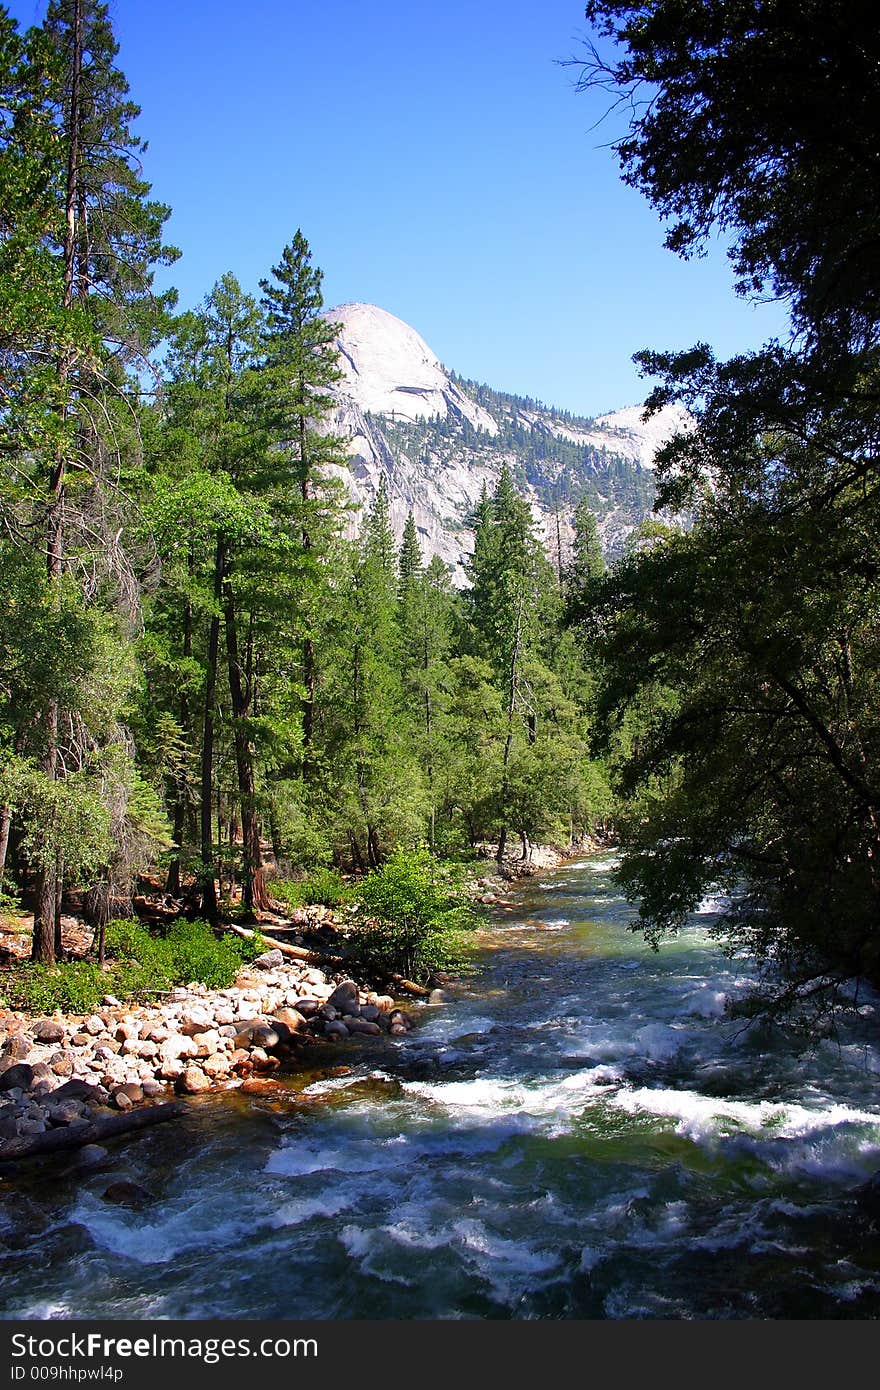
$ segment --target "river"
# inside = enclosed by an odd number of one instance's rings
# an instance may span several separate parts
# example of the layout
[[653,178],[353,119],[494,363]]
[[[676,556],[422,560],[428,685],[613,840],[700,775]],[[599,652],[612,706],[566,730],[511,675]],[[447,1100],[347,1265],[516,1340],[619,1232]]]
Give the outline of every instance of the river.
[[[611,856],[592,855],[518,889],[481,932],[477,971],[443,1002],[419,1008],[416,1032],[327,1053],[321,1069],[291,1077],[280,1100],[229,1095],[194,1101],[190,1117],[118,1146],[111,1167],[80,1176],[57,1162],[24,1184],[4,1182],[0,1226],[0,1305],[6,1318],[522,1319],[873,1318],[880,1316],[880,1238],[853,1193],[880,1167],[880,997],[863,994],[860,1011],[807,1052],[796,1035],[744,1027],[724,1015],[724,999],[746,991],[754,975],[748,959],[725,956],[710,935],[712,902],[683,934],[654,953],[626,927],[631,913],[613,884]],[[135,1180],[155,1193],[156,1202],[135,1211],[102,1200],[109,1180]]]

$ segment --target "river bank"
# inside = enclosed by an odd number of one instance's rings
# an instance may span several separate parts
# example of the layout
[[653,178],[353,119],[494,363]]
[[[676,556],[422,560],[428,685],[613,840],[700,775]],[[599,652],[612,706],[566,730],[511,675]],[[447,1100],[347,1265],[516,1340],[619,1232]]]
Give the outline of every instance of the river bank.
[[51,1148],[85,1145],[103,1116],[165,1101],[174,1095],[193,1096],[240,1087],[262,1090],[283,1064],[314,1058],[315,1050],[350,1039],[405,1035],[413,1026],[413,1017],[394,997],[361,987],[353,980],[303,962],[285,961],[280,951],[270,950],[240,971],[232,987],[214,992],[200,984],[178,989],[159,1002],[126,1006],[109,994],[91,1015],[56,1015],[41,1018],[10,1012],[0,1016],[0,1164],[44,1151],[49,1133],[64,1128],[68,1144],[54,1142]]
[[[231,988],[215,991],[197,983],[176,989],[158,1001],[128,1003],[106,994],[99,1008],[88,1014],[31,1015],[17,1011],[0,1011],[0,1165],[47,1152],[86,1147],[110,1133],[125,1132],[126,1126],[117,1118],[145,1107],[156,1107],[155,1121],[178,1117],[167,1101],[240,1088],[246,1093],[266,1092],[278,1070],[313,1065],[322,1048],[355,1039],[404,1036],[415,1026],[412,997],[430,998],[430,993],[402,980],[407,998],[359,985],[347,972],[357,973],[356,958],[336,969],[315,963],[320,957],[296,944],[271,940],[272,920],[280,935],[293,926],[318,928],[338,940],[340,923],[329,908],[317,906],[297,911],[290,920],[270,918],[259,925],[270,949],[239,972]],[[507,892],[516,883],[557,868],[577,850],[544,845],[533,847],[528,862],[512,857],[501,866],[489,865],[468,886],[475,903],[504,910]],[[147,1121],[132,1117],[131,1129],[140,1128]]]

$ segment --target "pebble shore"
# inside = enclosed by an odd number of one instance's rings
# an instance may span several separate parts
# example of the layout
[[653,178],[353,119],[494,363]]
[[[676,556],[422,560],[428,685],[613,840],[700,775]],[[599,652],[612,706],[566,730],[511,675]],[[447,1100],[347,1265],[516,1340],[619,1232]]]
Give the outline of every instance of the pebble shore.
[[9,1143],[62,1126],[85,1126],[103,1113],[120,1112],[173,1095],[195,1095],[238,1087],[277,1071],[285,1058],[328,1043],[381,1035],[403,1036],[413,1027],[413,1018],[389,995],[361,989],[353,980],[333,976],[315,966],[286,960],[278,950],[270,950],[241,970],[230,989],[210,990],[202,984],[174,990],[160,1002],[126,1006],[109,994],[93,1015],[33,1018],[17,1013],[0,1014],[0,1162]]

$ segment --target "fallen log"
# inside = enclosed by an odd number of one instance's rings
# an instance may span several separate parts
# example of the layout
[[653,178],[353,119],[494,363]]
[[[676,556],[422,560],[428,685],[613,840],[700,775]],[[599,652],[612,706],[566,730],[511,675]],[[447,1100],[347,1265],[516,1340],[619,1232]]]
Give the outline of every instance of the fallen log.
[[424,987],[397,974],[393,974],[388,977],[389,982],[402,992],[418,997],[428,997],[431,991]]
[[[299,947],[295,947],[284,942],[268,936],[261,932],[261,939],[267,947],[277,949],[285,956],[317,965],[328,965],[338,968],[346,966],[346,962],[343,957],[336,954],[318,952]],[[428,997],[431,991],[398,974],[393,974],[387,977],[388,981],[404,993],[417,997]],[[226,924],[226,929],[245,939],[252,939],[254,935],[253,931],[234,924]]]
[[180,1117],[188,1110],[185,1104],[172,1102],[149,1106],[126,1113],[99,1116],[91,1122],[61,1126],[37,1135],[13,1138],[0,1145],[0,1164],[85,1146]]
[[[284,955],[294,959],[314,964],[328,964],[340,967],[344,962],[341,956],[328,953],[320,953],[300,947],[296,947],[268,936],[260,931],[260,937],[269,949],[277,949]],[[231,923],[225,925],[225,929],[245,939],[252,939],[255,935],[254,931]]]

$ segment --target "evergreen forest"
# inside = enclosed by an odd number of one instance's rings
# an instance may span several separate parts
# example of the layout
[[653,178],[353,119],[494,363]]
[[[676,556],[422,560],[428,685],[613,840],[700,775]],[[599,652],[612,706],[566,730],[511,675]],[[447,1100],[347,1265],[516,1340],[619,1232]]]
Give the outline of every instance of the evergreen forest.
[[[684,352],[645,349],[640,363],[655,384],[647,410],[680,402],[696,421],[659,456],[655,512],[607,569],[599,542],[595,452],[521,424],[530,403],[464,382],[527,454],[526,480],[551,492],[565,467],[582,479],[559,500],[576,509],[572,554],[548,559],[510,469],[479,501],[465,589],[421,550],[412,517],[396,542],[386,489],[356,518],[338,475],[347,453],[329,425],[339,367],[309,242],[297,229],[251,294],[230,270],[186,313],[154,280],[180,254],[163,239],[169,209],[152,197],[107,5],[96,0],[51,0],[44,23],[24,31],[0,8],[0,882],[4,910],[33,912],[33,960],[49,966],[62,956],[61,913],[73,901],[95,928],[128,916],[145,880],[208,922],[255,920],[273,901],[273,883],[329,870],[367,876],[404,851],[462,860],[490,848],[498,856],[612,832],[624,855],[620,875],[653,941],[678,928],[709,889],[728,894],[727,936],[787,968],[775,1000],[831,995],[849,974],[880,978],[880,660],[877,541],[878,324],[876,119],[878,23],[854,4],[588,0],[585,13],[605,45],[582,67],[581,83],[633,115],[616,146],[625,180],[642,191],[666,224],[669,249],[689,257],[720,231],[729,238],[741,294],[773,296],[790,306],[792,339],[722,362],[705,343]],[[654,482],[621,461],[612,475],[614,497],[644,509]],[[417,449],[420,425],[383,424],[391,441]]]

